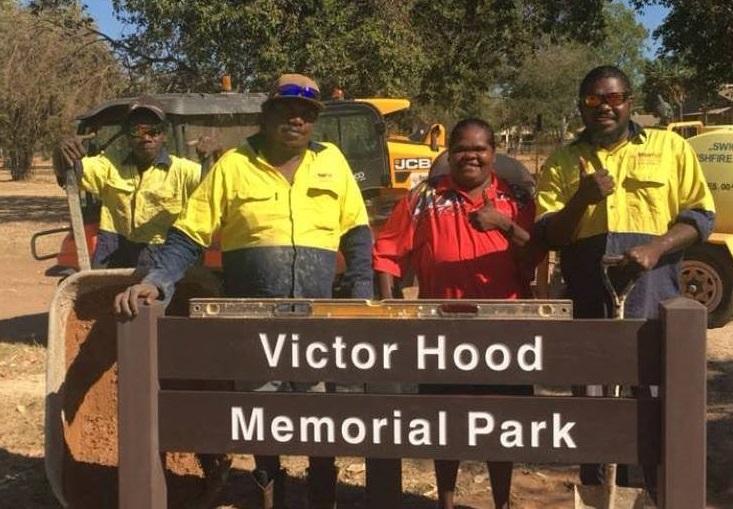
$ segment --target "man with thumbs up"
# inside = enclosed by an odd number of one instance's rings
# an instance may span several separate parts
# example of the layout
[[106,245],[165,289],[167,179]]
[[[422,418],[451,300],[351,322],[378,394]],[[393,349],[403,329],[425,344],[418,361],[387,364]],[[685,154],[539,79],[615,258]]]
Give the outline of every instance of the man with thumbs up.
[[[639,277],[625,304],[625,317],[630,318],[653,318],[657,316],[659,302],[679,295],[678,272],[684,249],[707,238],[713,228],[714,208],[712,197],[695,154],[687,142],[672,131],[646,130],[630,120],[632,93],[629,78],[615,66],[602,66],[591,70],[582,81],[579,90],[579,107],[585,128],[578,140],[556,151],[547,161],[539,178],[537,200],[537,234],[549,247],[560,251],[561,268],[567,287],[567,296],[573,300],[575,318],[602,318],[612,316],[612,303],[603,283],[601,261],[603,255],[623,255],[624,259],[618,278]],[[597,465],[581,465],[581,479],[584,484],[600,484],[603,475]],[[655,491],[654,468],[645,468],[646,483],[653,496]],[[622,285],[612,277],[615,287]]]
[[711,232],[714,219],[714,204],[695,153],[686,141],[673,132],[643,128],[631,121],[632,93],[629,78],[615,66],[601,66],[590,71],[582,81],[579,91],[579,106],[585,129],[576,141],[558,150],[547,160],[538,181],[537,212],[540,238],[551,248],[561,251],[561,266],[569,297],[574,300],[574,315],[579,318],[611,317],[612,306],[602,281],[600,261],[603,255],[624,255],[626,273],[641,272],[641,276],[626,302],[625,311],[627,317],[650,318],[657,316],[659,302],[679,294],[678,273],[683,249],[697,242],[704,241]]

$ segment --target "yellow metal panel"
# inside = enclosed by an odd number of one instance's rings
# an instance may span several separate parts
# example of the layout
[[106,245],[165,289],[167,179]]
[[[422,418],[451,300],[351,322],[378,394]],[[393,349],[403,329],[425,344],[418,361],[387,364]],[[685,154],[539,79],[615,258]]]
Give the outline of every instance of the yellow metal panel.
[[384,116],[389,114],[407,109],[410,107],[410,102],[408,99],[396,98],[364,98],[360,99],[355,99],[355,102],[364,102],[372,105],[379,110],[380,113]]
[[722,127],[718,129],[687,139],[697,154],[707,181],[713,195],[717,211],[715,229],[715,233],[733,233],[733,127]]

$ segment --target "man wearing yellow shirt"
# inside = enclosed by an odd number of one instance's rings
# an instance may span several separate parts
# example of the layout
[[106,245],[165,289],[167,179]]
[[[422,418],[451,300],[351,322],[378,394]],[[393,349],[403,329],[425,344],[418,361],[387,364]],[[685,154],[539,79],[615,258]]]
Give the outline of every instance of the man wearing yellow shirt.
[[[169,295],[173,287],[212,239],[214,232],[220,231],[225,292],[228,297],[299,298],[331,298],[338,250],[343,253],[346,263],[343,284],[351,298],[372,298],[373,276],[371,264],[372,239],[365,206],[357,183],[343,154],[332,144],[311,142],[314,124],[322,107],[318,86],[311,78],[297,74],[285,74],[274,83],[267,101],[262,105],[261,130],[238,147],[225,153],[207,174],[168,233],[164,246],[154,253],[154,266],[140,284],[131,287],[115,298],[116,313],[131,315],[137,314],[138,298],[149,302]],[[333,458],[311,458],[308,476],[308,501],[310,509],[332,509],[335,505],[336,471]],[[269,509],[284,508],[283,476],[277,457],[256,456],[255,478],[262,489],[262,508]],[[289,384],[278,382],[280,388]]]
[[[657,316],[659,302],[679,295],[678,272],[684,248],[706,239],[712,230],[714,219],[714,204],[695,153],[686,141],[673,132],[643,128],[630,121],[632,91],[628,77],[616,67],[603,66],[591,70],[581,83],[579,91],[579,106],[585,129],[577,141],[556,151],[547,161],[539,178],[537,199],[538,233],[548,246],[561,251],[561,267],[568,295],[574,301],[574,315],[579,318],[601,318],[611,316],[612,306],[602,280],[601,259],[604,255],[624,255],[623,270],[618,276],[627,278],[631,273],[641,275],[624,305],[627,318],[652,318]],[[582,465],[581,478],[585,484],[599,484],[601,477],[599,469],[590,465]],[[647,469],[647,485],[654,492],[653,471]]]
[[624,255],[629,268],[644,271],[626,303],[626,317],[655,318],[659,302],[679,294],[677,276],[683,248],[706,239],[712,229],[714,218],[714,203],[695,153],[686,141],[673,132],[642,128],[629,120],[632,101],[629,79],[616,67],[604,66],[591,70],[580,86],[580,110],[586,128],[577,141],[556,151],[546,162],[538,183],[538,219],[543,238],[550,246],[561,250],[561,263],[569,294],[574,301],[576,317],[586,318],[610,316],[610,302],[601,279],[600,260],[604,254]]
[[75,137],[62,142],[57,149],[62,157],[55,159],[64,164],[56,170],[58,174],[72,168],[78,173],[81,188],[99,197],[101,201],[100,223],[96,249],[92,259],[93,267],[134,267],[147,246],[159,246],[164,242],[166,233],[177,217],[186,201],[198,184],[201,176],[201,167],[198,163],[171,155],[166,151],[166,116],[161,104],[151,97],[141,96],[129,104],[124,128],[130,151],[124,160],[103,154],[88,157],[80,139]]

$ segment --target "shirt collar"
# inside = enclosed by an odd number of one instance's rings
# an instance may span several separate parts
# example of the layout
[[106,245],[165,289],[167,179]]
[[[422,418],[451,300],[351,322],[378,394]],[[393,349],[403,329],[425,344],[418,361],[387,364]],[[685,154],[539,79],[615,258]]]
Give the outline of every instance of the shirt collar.
[[[625,141],[630,141],[634,143],[641,143],[646,140],[647,134],[644,128],[639,124],[633,121],[629,121],[629,135]],[[587,131],[585,129],[579,136],[577,140],[573,144],[582,143],[586,143],[590,144],[588,137]]]
[[[467,194],[456,186],[450,174],[439,176],[439,178],[434,185],[436,193],[441,194],[451,191],[460,194],[469,199]],[[484,188],[485,197],[491,200],[495,199],[499,193],[508,191],[506,184],[493,173],[489,185]]]
[[[166,170],[170,168],[172,164],[172,159],[167,149],[162,147],[158,154],[150,166],[162,167],[166,169]],[[125,163],[131,165],[135,164],[133,159],[133,155],[129,154],[125,159]]]
[[[256,155],[264,160],[262,156],[262,148],[264,144],[264,136],[260,133],[255,133],[255,134],[247,138],[247,142],[250,147],[255,154]],[[311,140],[308,145],[308,150],[314,153],[319,153],[327,147],[319,143]]]

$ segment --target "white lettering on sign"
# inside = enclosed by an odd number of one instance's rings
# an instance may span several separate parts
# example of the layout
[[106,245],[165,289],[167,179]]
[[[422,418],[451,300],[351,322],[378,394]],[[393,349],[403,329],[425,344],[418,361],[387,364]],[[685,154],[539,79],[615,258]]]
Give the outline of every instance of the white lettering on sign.
[[570,430],[575,426],[575,422],[569,422],[563,425],[561,419],[561,415],[558,413],[553,413],[553,447],[558,448],[562,447],[562,442],[564,442],[566,447],[571,448],[576,448],[576,444],[572,439],[570,435]]
[[[309,343],[305,348],[305,353],[301,356],[300,335],[296,333],[289,334],[280,333],[274,341],[265,333],[259,333],[260,342],[268,367],[273,368],[285,363],[294,368],[300,368],[302,356],[306,367],[313,369],[323,369],[329,366],[330,361],[339,369],[345,369],[349,367],[347,360],[357,369],[366,370],[373,369],[379,365],[383,369],[387,370],[392,368],[392,356],[400,349],[397,343],[382,343],[381,348],[381,358],[378,350],[372,343],[360,342],[350,347],[344,340],[342,336],[335,336],[332,345],[319,341]],[[284,363],[283,361],[287,356],[286,343],[290,343],[290,356]]]
[[[499,427],[501,431],[499,435],[499,443],[506,448],[518,448],[525,447],[526,437],[526,428],[529,428],[529,437],[530,446],[534,448],[543,446],[542,431],[551,433],[552,448],[568,448],[573,449],[577,447],[570,433],[576,423],[572,421],[563,423],[562,415],[558,413],[552,413],[552,427],[549,431],[547,421],[531,421],[526,424],[516,420],[507,420],[502,422]],[[496,427],[494,416],[488,412],[469,412],[468,421],[468,446],[479,446],[480,438],[487,437],[493,433]]]
[[[436,446],[444,447],[448,445],[448,411],[439,409],[436,413],[404,419],[401,410],[393,409],[390,416],[365,417],[352,415],[338,419],[327,416],[316,416],[268,415],[263,407],[253,407],[247,413],[242,407],[232,406],[231,411],[231,437],[232,441],[264,442],[268,441],[322,444],[332,444],[338,441],[353,445],[390,443],[395,445],[426,446]],[[506,449],[546,447],[556,449],[576,449],[577,445],[572,435],[576,422],[564,420],[559,412],[552,413],[551,419],[541,419],[526,421],[511,418],[500,420],[490,411],[467,411],[464,417],[467,428],[460,436],[465,436],[469,447],[481,447],[492,441]]]
[[494,419],[491,413],[485,412],[469,412],[468,429],[468,446],[477,446],[477,437],[480,435],[488,435],[492,433],[494,428]]
[[320,359],[316,359],[315,354],[316,350],[320,351],[322,355],[328,353],[328,346],[321,342],[314,342],[309,345],[306,349],[306,363],[315,369],[321,369],[327,366],[328,362],[327,358],[325,358],[325,355],[320,357]]
[[293,436],[293,422],[289,417],[283,416],[277,416],[272,420],[271,427],[271,433],[274,439],[279,442],[288,442],[292,440]]
[[[382,444],[385,438],[383,432],[385,428],[392,428],[392,443],[396,445],[403,444],[403,428],[401,410],[394,410],[391,418],[381,417],[369,419],[353,416],[345,417],[338,427],[334,418],[323,416],[303,416],[296,418],[284,415],[267,416],[263,407],[254,407],[247,416],[241,407],[231,407],[231,440],[238,440],[263,442],[272,439],[278,442],[325,443],[335,443],[337,438],[336,432],[338,428],[340,439],[349,444],[356,445],[365,443]],[[410,419],[407,423],[407,444],[414,446],[437,444],[443,446],[447,445],[447,416],[445,411],[439,411],[436,418],[421,417]],[[269,429],[269,437],[265,434]],[[269,426],[265,423],[269,419]]]
[[[521,346],[518,350],[518,354],[517,359],[520,369],[528,372],[531,371],[542,371],[543,367],[542,360],[542,336],[536,334],[533,344],[526,344]],[[530,355],[532,358],[532,363],[527,359]]]
[[426,347],[426,339],[424,335],[417,335],[417,346],[418,368],[420,370],[424,370],[428,369],[426,359],[427,355],[433,355],[437,356],[437,369],[442,370],[446,370],[445,351],[445,335],[438,335],[437,340],[437,346],[431,347]]
[[335,438],[335,424],[333,419],[329,417],[305,417],[301,419],[300,426],[300,433],[303,441],[307,442],[310,441],[309,426],[313,428],[313,436],[312,441],[316,443],[321,443],[324,439],[323,429],[325,426],[325,431],[326,441],[330,443],[334,442]]
[[522,432],[522,425],[519,421],[511,420],[506,420],[501,425],[502,432],[500,438],[501,445],[506,448],[524,447]]
[[264,350],[269,367],[276,367],[279,363],[280,356],[287,336],[286,334],[278,334],[277,342],[273,351],[270,345],[270,341],[266,333],[260,333],[259,336],[261,344]]
[[[341,427],[341,434],[346,442],[350,444],[359,444],[364,442],[366,435],[366,426],[363,420],[355,417],[351,417],[344,420]],[[356,429],[356,433],[351,433],[354,428]]]
[[429,169],[432,164],[432,160],[429,158],[401,158],[395,159],[394,165],[394,169],[398,171],[425,169]]
[[[382,343],[381,345],[365,341],[349,343],[340,335],[334,336],[333,342],[319,341],[301,342],[300,333],[279,333],[275,340],[266,333],[259,333],[260,344],[268,367],[273,368],[281,366],[319,370],[334,367],[338,369],[347,369],[351,367],[360,370],[392,370],[394,356],[400,353],[399,343]],[[449,344],[446,335],[439,334],[432,338],[420,333],[416,338],[417,369],[445,371],[450,367],[462,371],[474,371],[478,369],[488,369],[495,372],[505,371],[513,367],[515,362],[518,369],[526,372],[543,371],[543,336],[535,335],[533,341],[521,344],[515,349],[501,342],[481,345],[465,342]]]
[[[436,342],[429,342],[424,335],[417,335],[417,366],[419,370],[427,370],[431,369],[446,370],[447,354],[446,337],[438,334]],[[543,339],[541,335],[536,335],[533,342],[523,344],[518,348],[516,358],[519,369],[526,371],[542,371],[543,367],[542,357],[543,345]],[[511,350],[507,345],[500,343],[495,343],[487,346],[483,356],[484,363],[490,370],[499,372],[507,370],[511,365],[513,357]],[[459,343],[453,348],[452,357],[453,365],[457,368],[464,371],[472,371],[479,366],[480,352],[477,346],[471,343]]]
[[[231,412],[231,434],[232,440],[237,440],[254,441],[252,440],[262,441],[264,438],[263,419],[264,413],[262,408],[253,408],[249,423],[246,421],[241,407],[232,407]],[[256,435],[254,432],[256,429]]]

